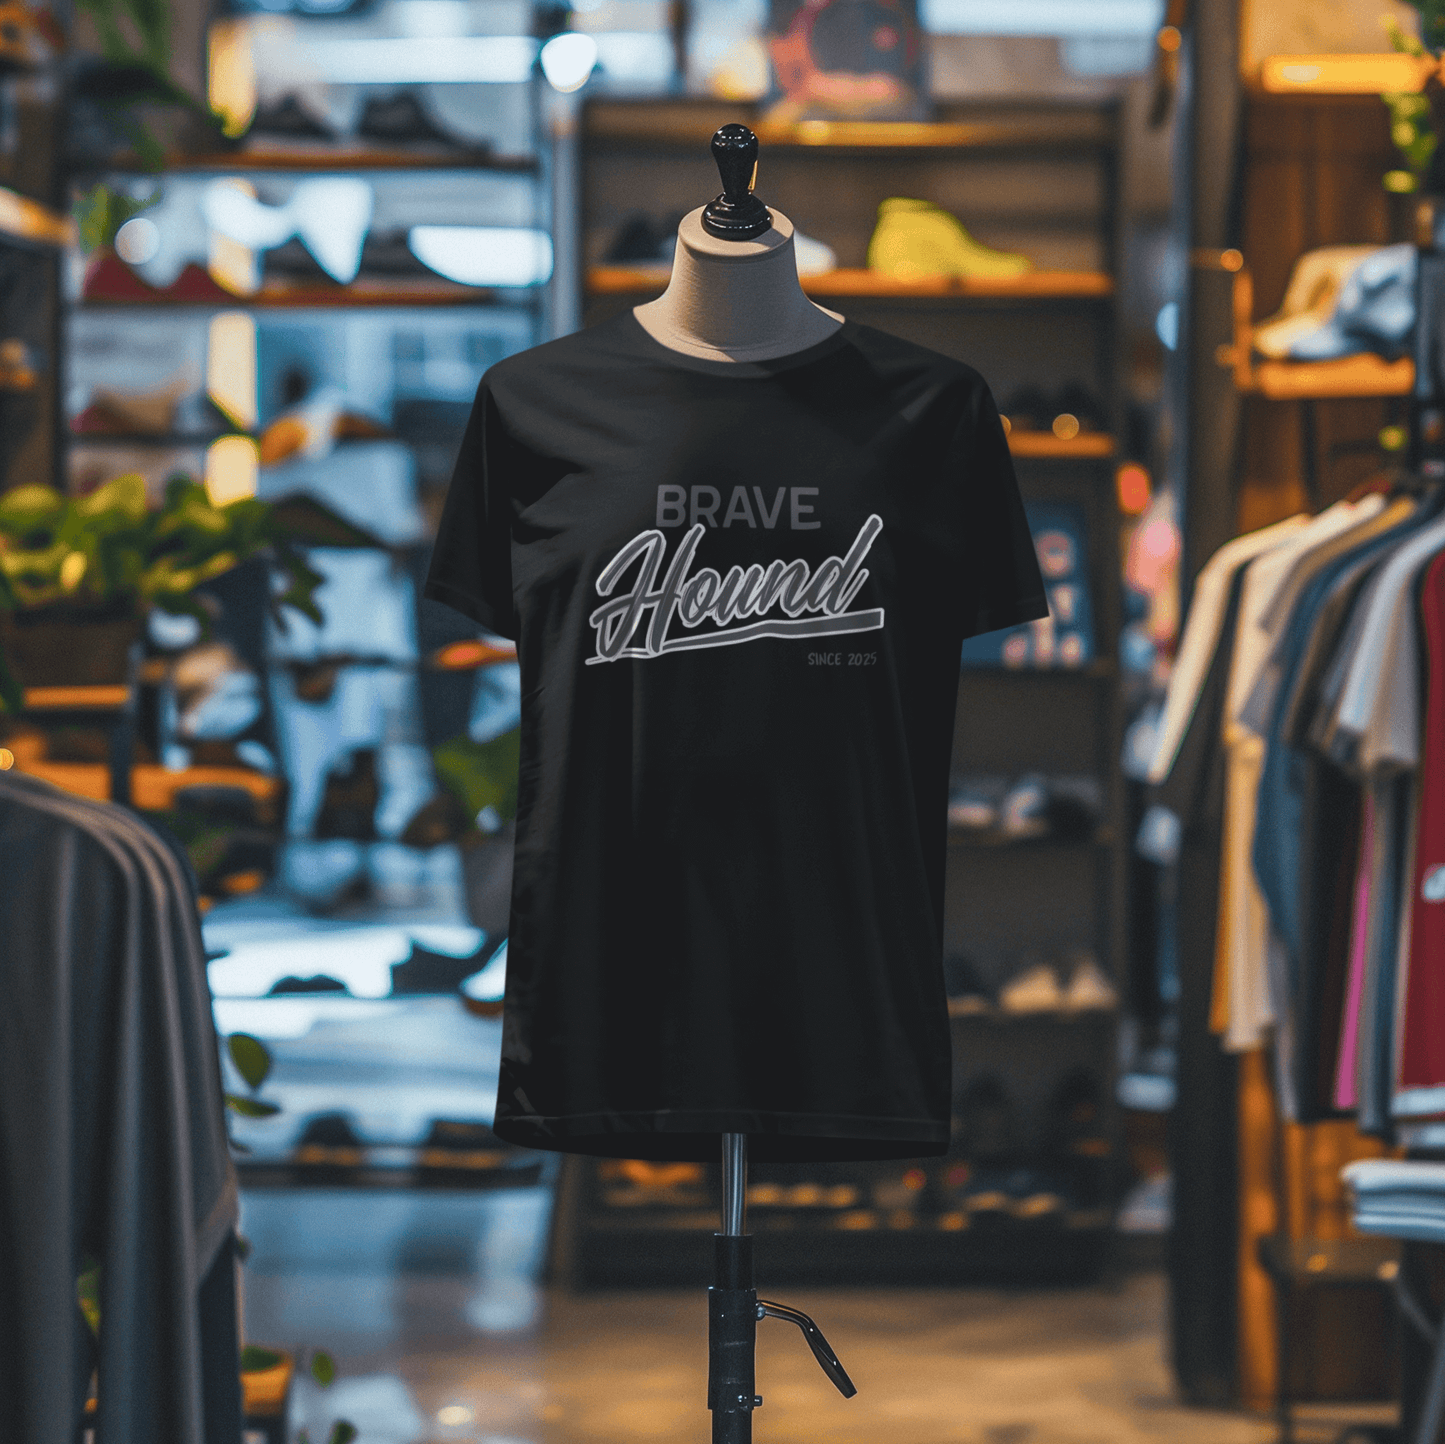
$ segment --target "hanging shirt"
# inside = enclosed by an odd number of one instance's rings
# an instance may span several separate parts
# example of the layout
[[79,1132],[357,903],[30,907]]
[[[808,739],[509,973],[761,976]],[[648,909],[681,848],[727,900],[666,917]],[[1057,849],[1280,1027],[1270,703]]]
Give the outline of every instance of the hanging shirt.
[[851,321],[821,345],[775,362],[713,363],[671,352],[627,315],[499,363],[484,378],[459,455],[427,591],[518,642],[523,707],[518,829],[496,1132],[529,1147],[659,1159],[712,1159],[720,1132],[749,1133],[757,1157],[854,1159],[942,1153],[949,1137],[951,1064],[941,953],[946,797],[963,638],[1047,615],[1043,587],[1001,424],[985,384],[969,367]]
[[1400,1068],[1392,1112],[1398,1117],[1445,1114],[1445,936],[1445,555],[1440,555],[1428,567],[1420,599],[1427,663],[1427,693],[1420,781],[1420,808],[1415,832],[1416,850],[1408,908],[1412,915],[1400,1034]]
[[1225,708],[1224,735],[1227,757],[1219,930],[1220,974],[1226,981],[1227,1007],[1220,1009],[1226,1049],[1241,1052],[1261,1046],[1277,1012],[1268,985],[1269,914],[1252,868],[1258,786],[1264,763],[1263,729],[1245,714],[1250,698],[1268,667],[1290,610],[1308,573],[1301,564],[1377,521],[1386,504],[1376,495],[1358,503],[1338,502],[1252,561],[1245,572]]
[[1256,557],[1277,547],[1310,522],[1303,513],[1231,540],[1218,549],[1202,568],[1194,586],[1181,643],[1170,676],[1155,749],[1147,780],[1155,786],[1166,782],[1184,738],[1192,723],[1195,710],[1217,651],[1236,573]]
[[[1363,525],[1341,535],[1310,554],[1305,582],[1244,712],[1250,724],[1262,728],[1265,748],[1257,798],[1257,821],[1252,856],[1254,875],[1266,903],[1270,924],[1268,966],[1275,1017],[1274,1063],[1282,1112],[1293,1121],[1308,1121],[1328,1104],[1315,1064],[1318,1056],[1311,1029],[1320,1003],[1318,962],[1307,947],[1322,949],[1329,924],[1314,878],[1302,889],[1315,828],[1358,826],[1350,791],[1335,774],[1323,778],[1312,773],[1312,759],[1291,744],[1285,730],[1323,605],[1339,577],[1352,570],[1361,557],[1393,550],[1385,571],[1395,565],[1395,558],[1417,544],[1415,509],[1402,499]],[[1332,880],[1339,860],[1331,854],[1325,866]]]

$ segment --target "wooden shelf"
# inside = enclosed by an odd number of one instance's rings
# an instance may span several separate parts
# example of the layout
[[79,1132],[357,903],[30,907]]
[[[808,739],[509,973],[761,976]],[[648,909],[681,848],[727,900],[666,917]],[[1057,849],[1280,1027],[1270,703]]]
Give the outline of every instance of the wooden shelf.
[[1116,446],[1114,438],[1106,433],[1081,433],[1070,439],[1062,439],[1049,432],[1014,429],[1008,435],[1010,451],[1014,456],[1023,458],[1084,459],[1108,458],[1115,454]]
[[132,688],[123,684],[110,685],[87,685],[28,687],[24,690],[23,701],[25,712],[82,712],[115,711],[128,706],[132,696]]
[[[943,299],[1104,299],[1114,294],[1113,277],[1100,272],[1032,271],[1019,276],[1004,278],[941,276],[906,281],[864,268],[841,268],[801,278],[804,291],[811,296],[840,298]],[[660,268],[594,267],[587,272],[587,290],[593,294],[650,294],[662,290],[669,275]]]
[[1251,268],[1244,264],[1234,272],[1232,286],[1233,342],[1218,349],[1217,362],[1233,371],[1236,390],[1274,400],[1313,400],[1405,396],[1412,392],[1415,376],[1413,361],[1406,357],[1390,362],[1370,352],[1330,360],[1310,362],[1257,359],[1254,353],[1254,284]]
[[216,307],[276,309],[493,306],[525,303],[503,301],[497,289],[459,285],[439,280],[403,280],[386,282],[360,281],[347,285],[266,283],[255,294],[206,297],[172,297],[161,291],[149,296],[119,297],[86,297],[80,304],[84,309],[211,308]]
[[0,187],[0,236],[34,246],[63,247],[73,243],[75,236],[74,226],[69,217],[5,187]]
[[[1011,113],[1002,108],[980,120],[927,122],[818,120],[782,123],[756,118],[747,121],[770,152],[780,150],[870,153],[1014,149],[1092,149],[1111,144],[1114,135],[1108,115],[1096,109],[1061,107],[1049,110]],[[631,104],[624,102],[589,107],[585,137],[589,144],[613,144],[696,151],[703,155],[715,129],[752,107],[693,103]]]
[[[239,767],[208,766],[169,771],[155,764],[137,764],[131,769],[130,782],[133,803],[140,811],[171,811],[176,791],[195,786],[223,786],[244,789],[260,802],[274,801],[279,795],[283,784],[279,779]],[[98,801],[108,801],[111,796],[111,776],[109,767],[103,763],[50,761],[17,756],[16,770],[49,782],[63,791]]]
[[1250,384],[1239,389],[1275,400],[1337,399],[1371,397],[1407,396],[1413,388],[1416,371],[1409,357],[1390,362],[1372,354],[1361,354],[1328,361],[1310,362],[1261,361],[1255,363],[1250,374]]
[[[280,147],[196,155],[172,155],[165,161],[164,172],[184,174],[270,172],[316,173],[320,172],[445,170],[530,174],[538,169],[538,158],[524,155],[496,155],[481,151],[410,151],[403,149],[346,148],[320,145],[313,147]],[[96,173],[150,173],[135,156],[126,156],[85,168]]]
[[207,433],[129,432],[76,431],[72,429],[68,434],[69,445],[151,446],[175,448],[192,447],[208,447],[218,440],[233,436],[245,436],[249,433],[234,431]]
[[1256,83],[1256,88],[1267,94],[1336,95],[1378,95],[1384,92],[1415,92],[1423,90],[1428,77],[1439,69],[1435,61],[1392,52],[1373,54],[1312,54],[1271,56],[1263,61]]

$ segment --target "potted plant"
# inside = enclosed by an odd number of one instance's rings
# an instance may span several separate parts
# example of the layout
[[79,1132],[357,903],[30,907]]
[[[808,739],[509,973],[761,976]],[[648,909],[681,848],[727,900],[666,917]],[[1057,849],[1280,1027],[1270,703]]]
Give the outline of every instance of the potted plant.
[[143,478],[134,474],[117,477],[86,496],[74,499],[44,485],[23,485],[0,496],[0,706],[13,712],[22,706],[24,686],[124,683],[145,616],[152,608],[195,616],[205,628],[210,619],[195,590],[252,557],[266,557],[287,583],[270,602],[280,625],[289,606],[319,623],[322,617],[313,596],[322,578],[308,566],[299,544],[303,539],[272,505],[252,497],[215,507],[202,485],[182,476],[169,481],[161,507],[149,508]]

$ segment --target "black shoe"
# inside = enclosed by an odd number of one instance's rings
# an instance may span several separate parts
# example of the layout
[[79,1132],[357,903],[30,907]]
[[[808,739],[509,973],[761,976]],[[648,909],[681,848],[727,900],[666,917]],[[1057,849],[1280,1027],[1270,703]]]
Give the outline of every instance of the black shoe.
[[670,259],[666,248],[675,233],[675,228],[667,229],[655,223],[651,217],[641,212],[626,218],[604,257],[605,263],[619,265],[656,264]]
[[334,764],[327,777],[323,797],[314,830],[317,839],[339,838],[367,841],[375,839],[374,817],[380,794],[376,771],[376,754],[373,748],[361,748]]
[[328,125],[305,108],[296,95],[288,93],[272,105],[258,107],[247,134],[254,135],[260,134],[277,136],[295,140],[318,140],[334,142],[339,138]]
[[292,1168],[297,1181],[338,1183],[352,1180],[365,1162],[365,1148],[346,1115],[339,1112],[314,1116],[307,1124],[292,1154]]
[[464,957],[436,953],[414,944],[406,961],[391,965],[392,996],[413,995],[446,995],[455,993],[462,982],[482,968],[495,947],[489,938],[475,954]]
[[495,1181],[504,1172],[508,1186],[519,1186],[535,1181],[540,1172],[540,1160],[536,1154],[515,1148],[499,1139],[488,1124],[437,1119],[433,1121],[417,1155],[417,1181],[425,1186],[474,1187]]
[[488,142],[462,139],[445,130],[429,114],[414,91],[403,90],[386,97],[374,96],[366,101],[356,132],[358,137],[385,145],[429,145],[462,152],[479,153],[491,150]]
[[396,279],[412,277],[436,280],[438,274],[416,257],[409,247],[405,229],[380,233],[371,232],[366,236],[361,255],[360,274]]
[[263,278],[283,280],[290,285],[325,285],[335,287],[338,283],[318,263],[300,239],[294,236],[281,245],[265,252],[262,260]]
[[1072,1182],[1071,1192],[1081,1207],[1090,1208],[1101,1206],[1108,1198],[1113,1148],[1108,1132],[1102,1085],[1097,1077],[1083,1067],[1067,1073],[1055,1090],[1050,1104],[1048,1148],[1056,1167],[1066,1171]]

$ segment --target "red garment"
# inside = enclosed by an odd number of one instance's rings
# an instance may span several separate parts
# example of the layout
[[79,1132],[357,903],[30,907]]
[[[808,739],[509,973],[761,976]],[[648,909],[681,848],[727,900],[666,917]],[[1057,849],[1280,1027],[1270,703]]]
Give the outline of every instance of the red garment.
[[1401,1033],[1400,1089],[1438,1088],[1445,1084],[1445,556],[1444,552],[1429,564],[1421,594],[1421,609],[1427,661],[1428,690],[1421,748],[1421,778],[1411,908],[1411,931]]

